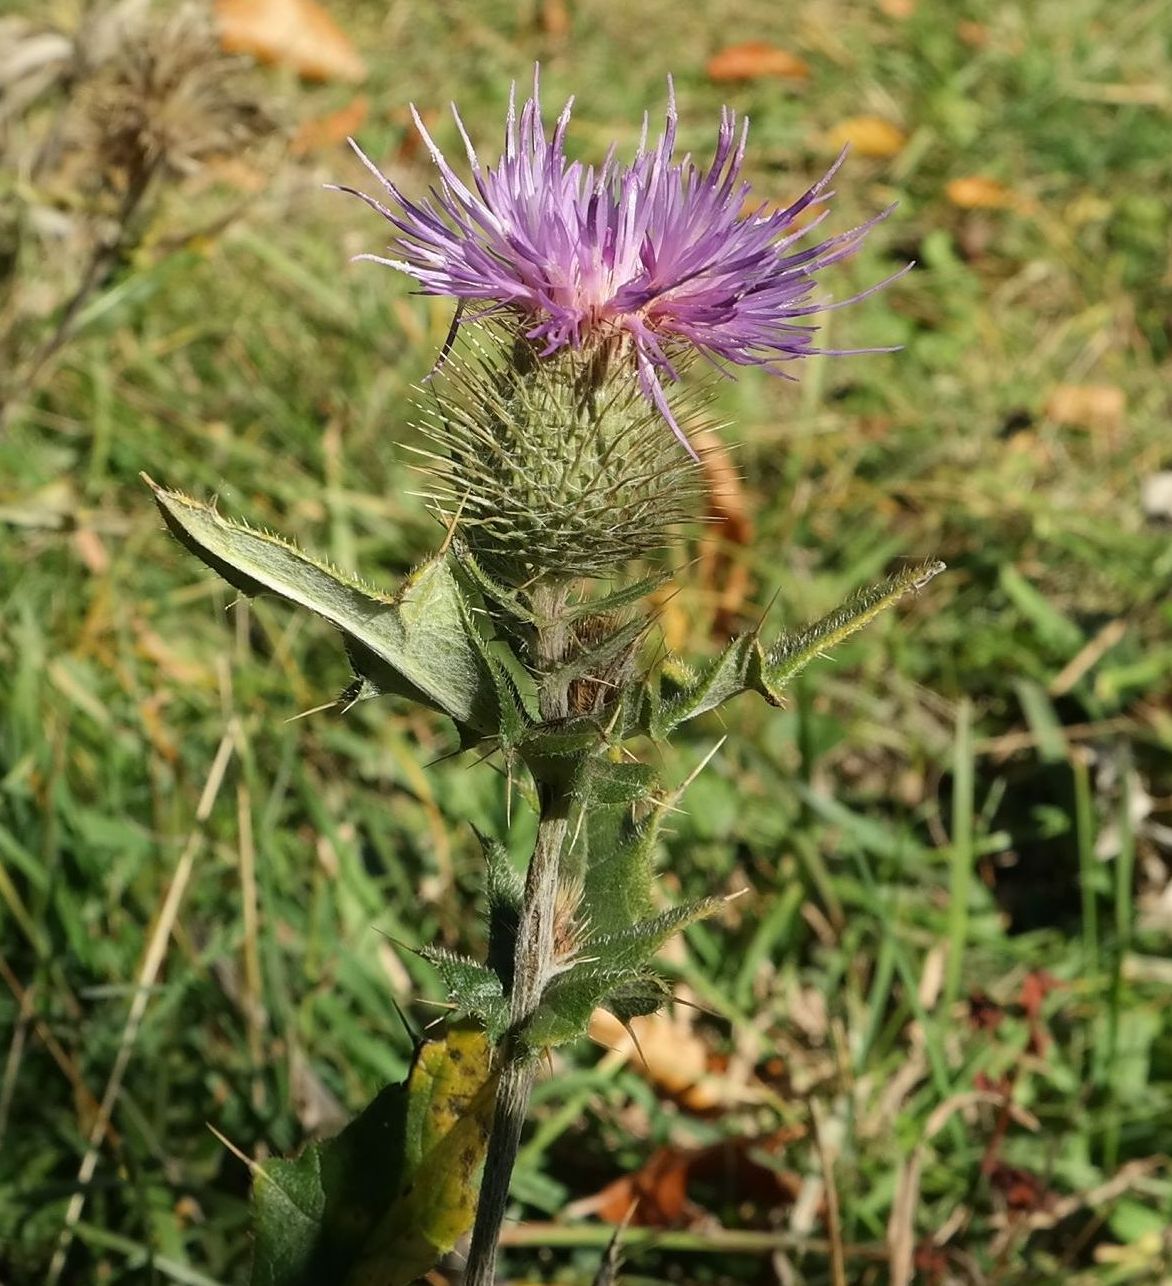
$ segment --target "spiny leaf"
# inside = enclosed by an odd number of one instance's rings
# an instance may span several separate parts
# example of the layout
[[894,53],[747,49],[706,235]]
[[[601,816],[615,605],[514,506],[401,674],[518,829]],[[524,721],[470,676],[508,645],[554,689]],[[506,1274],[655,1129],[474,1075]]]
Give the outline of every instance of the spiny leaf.
[[640,762],[615,762],[601,754],[585,759],[574,789],[575,794],[587,808],[595,808],[638,803],[650,798],[655,790],[657,779],[655,771],[651,766]]
[[492,840],[481,838],[487,863],[486,890],[489,922],[488,943],[488,965],[501,981],[502,988],[507,994],[512,985],[517,931],[522,903],[523,883],[504,848]]
[[499,582],[488,573],[462,541],[456,541],[455,546],[456,555],[461,570],[486,599],[501,607],[516,620],[525,624],[532,624],[536,617],[522,601],[517,592]]
[[844,604],[807,628],[785,635],[767,650],[762,648],[756,631],[733,640],[716,659],[696,672],[677,658],[671,658],[645,691],[643,704],[635,718],[635,727],[658,740],[667,739],[680,724],[713,709],[748,688],[758,691],[774,704],[779,704],[784,687],[808,664],[863,627],[906,594],[921,589],[945,567],[941,561],[929,561],[901,571],[877,585],[858,592]]
[[580,967],[554,980],[546,989],[538,1007],[523,1029],[521,1036],[527,1046],[533,1052],[567,1043],[580,1037],[586,1032],[592,1011],[612,993],[629,986],[642,976],[640,971],[631,969],[612,969],[597,965]]
[[655,740],[665,740],[682,723],[719,706],[745,689],[753,655],[758,645],[756,635],[744,635],[732,641],[718,657],[700,670],[687,685],[664,701],[653,688],[645,729]]
[[635,820],[629,805],[605,807],[587,805],[578,846],[569,854],[568,875],[580,874],[583,882],[583,911],[589,922],[597,932],[611,932],[624,929],[647,914],[651,901],[652,856],[665,809],[661,804],[640,822]]
[[618,968],[640,966],[648,962],[671,937],[697,921],[715,914],[725,905],[726,899],[719,897],[706,897],[634,923],[625,929],[588,938],[581,947],[581,955],[597,959],[601,966]]
[[759,681],[761,689],[771,700],[778,701],[783,688],[813,660],[859,630],[909,592],[919,591],[946,567],[943,562],[932,560],[900,571],[879,584],[862,590],[833,612],[796,634],[784,636],[765,653],[760,668]]
[[618,612],[641,601],[672,578],[673,571],[665,569],[607,593],[592,597],[588,596],[575,603],[568,604],[563,611],[564,618],[572,622],[587,616]]
[[496,694],[480,654],[469,637],[459,590],[446,556],[429,561],[413,573],[392,597],[301,552],[283,539],[221,518],[212,507],[158,486],[145,475],[169,529],[185,547],[245,594],[271,593],[317,613],[343,631],[349,656],[363,683],[349,692],[354,698],[386,692],[409,696],[444,712],[460,723],[481,730],[497,730]]
[[569,685],[576,678],[603,673],[610,664],[634,647],[638,639],[649,628],[646,620],[636,618],[607,632],[603,638],[593,645],[581,647],[572,657],[560,665],[547,676],[546,682],[553,687]]
[[496,1043],[507,1030],[509,1018],[508,1001],[503,988],[502,980],[492,968],[440,948],[427,947],[419,949],[418,954],[434,966],[442,978],[450,999],[461,1009],[480,1020],[490,1040]]

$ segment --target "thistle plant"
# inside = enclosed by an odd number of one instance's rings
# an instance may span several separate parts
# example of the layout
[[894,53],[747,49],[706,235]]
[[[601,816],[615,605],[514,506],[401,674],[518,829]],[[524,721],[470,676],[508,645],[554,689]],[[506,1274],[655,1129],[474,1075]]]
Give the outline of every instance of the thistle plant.
[[[457,114],[470,178],[465,182],[415,118],[439,175],[429,197],[414,201],[354,146],[377,186],[375,195],[346,187],[390,224],[389,253],[363,256],[412,276],[423,292],[455,298],[454,328],[422,392],[422,458],[432,504],[448,532],[441,549],[390,592],[370,585],[176,492],[154,488],[167,526],[185,546],[243,593],[271,593],[323,616],[341,631],[355,675],[340,705],[393,693],[449,716],[465,748],[501,756],[511,780],[524,782],[539,818],[527,873],[517,874],[499,843],[484,839],[489,936],[483,961],[418,943],[479,1040],[484,1072],[464,1091],[460,1141],[370,1158],[361,1123],[396,1119],[397,1139],[430,1136],[411,1086],[442,1082],[443,1049],[423,1055],[402,1098],[378,1101],[306,1171],[266,1172],[273,1188],[305,1182],[320,1225],[300,1254],[274,1250],[272,1228],[258,1232],[257,1282],[407,1282],[456,1241],[476,1211],[465,1281],[477,1286],[493,1282],[495,1250],[532,1085],[545,1050],[580,1038],[600,1005],[625,1022],[660,1006],[666,992],[651,963],[666,939],[723,906],[717,896],[665,908],[652,883],[660,824],[679,799],[635,752],[748,689],[779,705],[789,682],[813,660],[942,569],[936,561],[908,567],[801,630],[768,640],[758,628],[735,639],[716,657],[693,663],[655,646],[649,596],[669,578],[662,555],[683,537],[704,490],[694,440],[704,417],[703,387],[684,377],[694,363],[723,373],[752,364],[777,372],[817,351],[817,315],[834,305],[817,296],[822,271],[856,251],[878,218],[822,241],[812,237],[837,166],[783,210],[754,209],[741,176],[747,129],[725,110],[710,164],[677,158],[674,98],[662,134],[623,165],[612,151],[596,169],[565,157],[570,103],[547,134],[536,86],[519,113],[511,97],[501,159],[483,167]],[[450,1190],[454,1166],[467,1189],[483,1155],[479,1199],[423,1212],[419,1193]],[[382,1174],[361,1198],[330,1191],[321,1176],[350,1167]]]

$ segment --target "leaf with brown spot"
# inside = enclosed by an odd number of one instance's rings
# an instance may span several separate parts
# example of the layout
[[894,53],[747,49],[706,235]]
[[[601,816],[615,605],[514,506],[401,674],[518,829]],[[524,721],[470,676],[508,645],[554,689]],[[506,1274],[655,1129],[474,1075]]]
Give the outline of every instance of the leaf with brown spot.
[[308,80],[359,82],[366,78],[367,68],[365,62],[350,40],[326,10],[314,0],[215,0],[214,6],[221,46],[225,52],[247,54],[264,63],[288,67]]
[[717,83],[739,82],[767,78],[806,80],[810,74],[808,65],[794,54],[763,41],[753,40],[726,47],[711,57],[706,68],[709,78]]

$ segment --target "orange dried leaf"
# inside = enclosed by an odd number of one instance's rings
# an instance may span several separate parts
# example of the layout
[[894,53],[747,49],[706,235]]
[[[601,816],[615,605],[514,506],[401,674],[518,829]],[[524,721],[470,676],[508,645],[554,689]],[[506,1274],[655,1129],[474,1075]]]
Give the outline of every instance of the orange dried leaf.
[[545,35],[556,41],[564,40],[570,33],[572,22],[567,0],[542,0],[539,12],[540,27]]
[[573,1219],[593,1215],[608,1223],[620,1224],[629,1217],[636,1226],[661,1227],[696,1225],[712,1217],[688,1195],[692,1179],[708,1184],[717,1183],[729,1200],[751,1202],[770,1211],[792,1204],[801,1186],[800,1177],[792,1171],[782,1171],[755,1158],[754,1154],[780,1155],[803,1131],[784,1128],[764,1137],[743,1136],[702,1148],[686,1148],[670,1145],[657,1149],[637,1171],[621,1176],[596,1193],[570,1204],[565,1213]]
[[809,67],[802,59],[787,51],[762,41],[749,41],[723,48],[710,59],[706,68],[709,78],[717,82],[735,82],[771,77],[805,80],[810,76]]
[[109,569],[110,556],[99,534],[91,528],[79,527],[73,532],[73,542],[76,553],[89,571],[95,575],[102,575]]
[[367,76],[366,64],[350,40],[325,9],[314,0],[214,0],[221,45],[225,52],[247,54],[263,62],[289,67],[306,79],[360,82]]
[[1122,388],[1111,385],[1059,385],[1053,389],[1046,403],[1045,412],[1049,419],[1059,424],[1111,433],[1117,432],[1122,426],[1126,409],[1126,394]]
[[885,16],[900,21],[908,19],[914,14],[916,7],[916,0],[879,0],[879,7]]
[[359,130],[369,116],[369,100],[364,96],[359,96],[346,106],[330,113],[304,121],[299,126],[291,142],[291,151],[299,156],[336,147]]
[[735,634],[740,624],[740,614],[751,591],[751,579],[747,561],[734,555],[735,548],[751,545],[753,537],[753,523],[748,500],[740,475],[727,448],[717,434],[708,432],[698,440],[702,468],[707,486],[707,515],[708,521],[701,547],[701,580],[705,587],[719,596],[715,626],[718,636]]
[[1000,209],[1011,208],[1017,204],[1017,197],[1007,186],[997,180],[982,175],[954,179],[947,184],[946,195],[950,203],[961,209]]
[[906,134],[897,126],[883,118],[871,116],[860,116],[846,119],[833,128],[828,135],[829,143],[837,149],[848,146],[856,153],[871,158],[889,158],[897,155],[906,142]]
[[697,1113],[709,1112],[732,1105],[760,1101],[768,1096],[746,1067],[743,1075],[735,1076],[727,1069],[714,1069],[711,1052],[684,1012],[672,1014],[662,1011],[648,1016],[634,1018],[627,1027],[606,1010],[597,1009],[592,1016],[588,1035],[597,1043],[626,1055],[632,1069],[641,1075],[662,1094],[672,1098],[682,1107]]

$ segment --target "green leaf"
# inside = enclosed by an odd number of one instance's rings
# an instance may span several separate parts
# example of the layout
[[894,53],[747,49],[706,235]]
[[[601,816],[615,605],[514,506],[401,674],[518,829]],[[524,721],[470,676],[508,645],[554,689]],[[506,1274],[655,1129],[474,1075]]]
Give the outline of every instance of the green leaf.
[[479,650],[469,634],[460,590],[446,554],[423,564],[391,596],[306,555],[280,537],[223,519],[212,507],[164,489],[145,476],[168,527],[186,548],[246,595],[270,593],[317,613],[344,632],[348,654],[361,682],[349,694],[357,698],[388,692],[411,697],[449,715],[458,723],[482,731],[496,731],[498,717],[496,692]]
[[496,1043],[504,1034],[509,1024],[509,1004],[503,988],[502,980],[492,968],[440,948],[424,947],[416,953],[434,966],[442,979],[452,1002],[481,1021],[490,1040]]
[[583,617],[618,612],[641,601],[670,580],[675,573],[669,569],[664,569],[608,593],[592,597],[586,597],[575,603],[568,604],[563,610],[564,620],[574,621]]
[[759,647],[754,634],[742,636],[732,641],[720,655],[695,674],[680,665],[671,672],[673,679],[683,679],[679,689],[665,700],[656,688],[649,689],[650,702],[646,720],[646,732],[655,740],[666,740],[679,725],[721,705],[747,688],[750,665]]
[[550,672],[545,681],[551,688],[564,687],[577,678],[602,674],[622,655],[631,651],[648,628],[648,621],[637,617],[607,632],[605,636],[591,646],[583,646],[566,661]]
[[526,1024],[521,1035],[528,1048],[534,1052],[567,1043],[580,1037],[586,1032],[592,1013],[610,994],[633,985],[641,976],[638,970],[626,969],[612,969],[599,965],[582,965],[549,983],[536,1010]]
[[636,761],[614,762],[604,753],[584,760],[574,791],[576,797],[591,808],[639,803],[653,796],[657,781],[655,770],[649,765]]
[[580,876],[583,884],[583,911],[594,931],[604,933],[622,930],[645,916],[651,905],[652,856],[665,809],[658,805],[645,819],[635,820],[630,806],[604,807],[586,803],[580,836],[567,864],[568,877]]
[[582,944],[581,954],[598,960],[599,965],[606,968],[628,968],[645,965],[670,938],[693,923],[717,913],[728,900],[721,897],[707,897],[666,911],[635,923],[622,930],[589,938]]
[[460,569],[485,598],[502,608],[517,621],[531,625],[535,619],[532,612],[524,605],[516,592],[504,585],[488,574],[464,543],[457,540],[455,547]]
[[697,672],[675,657],[664,664],[653,683],[647,687],[642,707],[636,718],[636,727],[658,741],[665,739],[682,723],[715,708],[746,689],[757,690],[773,704],[780,704],[783,689],[810,663],[859,630],[908,593],[920,590],[945,567],[941,561],[929,561],[906,569],[858,593],[834,611],[804,629],[781,637],[772,647],[763,650],[757,632],[734,639],[721,655]]
[[517,932],[523,895],[523,881],[503,846],[489,839],[480,837],[487,864],[486,895],[488,906],[488,943],[487,964],[501,981],[502,989],[507,992],[511,988],[513,975]]
[[398,1194],[405,1177],[407,1085],[386,1087],[355,1120],[333,1139],[309,1145],[295,1160],[274,1159],[254,1168],[253,1203],[255,1238],[252,1286],[314,1286],[321,1281],[343,1281],[362,1241]]
[[763,657],[756,686],[772,701],[777,702],[784,687],[811,662],[862,628],[908,593],[918,592],[946,567],[943,562],[932,560],[902,570],[876,585],[860,591],[835,611],[795,634],[783,636]]
[[323,1282],[358,1286],[405,1286],[427,1271],[470,1227],[475,1212],[476,1174],[483,1157],[496,1083],[488,1041],[481,1031],[455,1025],[441,1039],[421,1044],[406,1084],[387,1087],[337,1138],[308,1146],[296,1160],[274,1160],[254,1167],[253,1191],[255,1238],[252,1286],[322,1286]]

